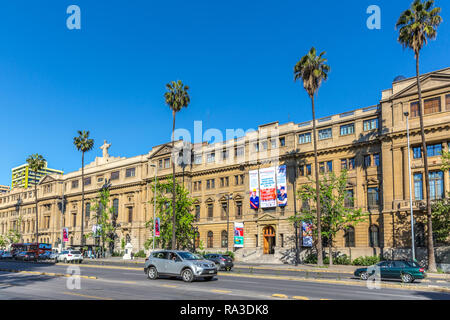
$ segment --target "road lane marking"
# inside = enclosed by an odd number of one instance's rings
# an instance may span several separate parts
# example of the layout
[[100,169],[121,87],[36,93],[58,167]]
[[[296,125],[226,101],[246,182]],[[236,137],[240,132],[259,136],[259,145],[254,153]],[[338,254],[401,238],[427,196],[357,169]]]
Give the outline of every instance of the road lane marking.
[[160,286],[165,287],[174,288],[178,287],[176,285],[164,284]]
[[303,296],[294,296],[291,298],[295,299],[300,300],[311,300],[307,297]]
[[229,290],[224,290],[215,289],[211,290],[211,292],[220,293],[229,293],[233,292]]
[[285,299],[289,297],[288,296],[284,294],[280,294],[276,293],[277,294],[272,294],[272,297],[285,298]]
[[83,297],[91,299],[104,300],[113,300],[112,298],[102,297],[86,295],[78,293],[68,292],[63,292],[63,294],[77,296]]

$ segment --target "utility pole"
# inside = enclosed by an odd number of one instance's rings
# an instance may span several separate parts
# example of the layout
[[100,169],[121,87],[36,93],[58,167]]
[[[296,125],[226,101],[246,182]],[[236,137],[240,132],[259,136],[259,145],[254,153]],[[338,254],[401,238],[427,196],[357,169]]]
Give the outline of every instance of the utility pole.
[[155,172],[154,181],[155,184],[154,189],[154,199],[153,218],[153,251],[155,250],[156,232],[155,234],[156,218],[156,205],[157,187],[156,188],[157,180],[157,165],[153,164],[150,165],[150,166],[155,168]]
[[229,210],[230,212],[229,200],[232,199],[232,194],[227,194],[227,251],[229,251]]

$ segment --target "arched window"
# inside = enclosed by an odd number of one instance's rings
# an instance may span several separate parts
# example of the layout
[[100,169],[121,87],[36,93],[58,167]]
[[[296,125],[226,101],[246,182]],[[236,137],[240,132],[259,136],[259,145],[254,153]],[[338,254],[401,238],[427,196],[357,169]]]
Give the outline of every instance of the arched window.
[[377,225],[371,225],[369,229],[369,243],[371,247],[379,247],[380,245],[379,238],[380,240],[379,233],[379,229]]
[[223,230],[221,233],[221,247],[223,248],[227,248],[228,246],[228,235],[226,230]]
[[416,223],[414,228],[415,230],[415,246],[418,247],[425,247],[425,228],[423,223],[419,222],[420,223]]
[[355,228],[350,226],[347,230],[345,234],[345,246],[348,247],[355,247]]
[[207,236],[207,246],[208,248],[212,248],[213,246],[213,233],[212,231],[208,231]]

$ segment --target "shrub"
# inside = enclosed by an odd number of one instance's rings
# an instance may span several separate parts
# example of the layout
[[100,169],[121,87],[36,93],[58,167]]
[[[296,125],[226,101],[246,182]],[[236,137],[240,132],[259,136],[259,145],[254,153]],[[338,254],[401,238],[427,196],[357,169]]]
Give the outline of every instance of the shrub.
[[333,262],[334,264],[343,265],[351,265],[351,261],[349,257],[345,254],[344,254],[334,257]]
[[146,258],[146,254],[145,254],[144,250],[141,250],[135,253],[134,254],[133,256],[139,258]]
[[317,264],[317,255],[313,253],[311,253],[307,255],[303,262],[307,264]]
[[114,251],[112,254],[113,257],[119,257],[123,256],[124,253],[121,251]]
[[362,256],[353,260],[352,264],[358,266],[368,266],[373,265],[381,261],[379,256]]

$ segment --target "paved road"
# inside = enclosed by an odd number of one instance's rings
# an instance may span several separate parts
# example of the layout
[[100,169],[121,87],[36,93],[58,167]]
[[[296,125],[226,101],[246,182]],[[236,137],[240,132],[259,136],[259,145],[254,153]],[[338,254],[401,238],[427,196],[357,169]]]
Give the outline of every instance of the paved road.
[[450,300],[450,293],[418,291],[420,290],[384,288],[371,290],[361,284],[353,285],[330,283],[325,280],[288,280],[280,276],[276,276],[229,273],[221,273],[215,281],[196,281],[192,283],[185,283],[178,279],[160,279],[153,281],[148,280],[140,267],[101,266],[91,265],[40,264],[13,262],[0,262],[0,269],[15,269],[27,272],[70,273],[68,268],[79,266],[82,276],[98,277],[95,279],[80,279],[80,289],[71,289],[70,284],[74,282],[71,278],[23,273],[0,272],[0,299],[96,299],[100,300],[123,299],[205,300],[274,299],[381,299],[385,300],[402,299],[412,300],[423,299],[441,299]]

